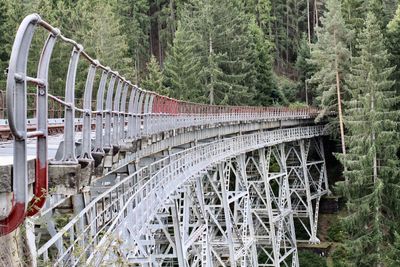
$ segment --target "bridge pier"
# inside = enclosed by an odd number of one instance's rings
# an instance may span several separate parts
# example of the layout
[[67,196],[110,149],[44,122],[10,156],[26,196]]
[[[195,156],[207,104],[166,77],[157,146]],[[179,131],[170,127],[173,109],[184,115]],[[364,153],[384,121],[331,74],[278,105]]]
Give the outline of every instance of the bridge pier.
[[[303,228],[307,234],[310,243],[314,244],[320,242],[317,236],[318,223],[319,205],[322,196],[329,193],[329,189],[327,177],[325,157],[323,147],[322,137],[292,142],[285,151],[287,160],[287,171],[289,175],[290,187],[293,205],[294,216],[299,227]],[[299,237],[300,240],[305,237]]]

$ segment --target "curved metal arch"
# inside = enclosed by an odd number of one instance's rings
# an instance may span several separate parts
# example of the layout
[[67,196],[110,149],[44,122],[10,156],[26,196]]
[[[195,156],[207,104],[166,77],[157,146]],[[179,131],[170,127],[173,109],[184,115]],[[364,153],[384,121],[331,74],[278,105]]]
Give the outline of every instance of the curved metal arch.
[[126,136],[125,133],[125,118],[127,117],[126,113],[126,106],[128,91],[130,82],[125,82],[122,93],[120,106],[120,110],[119,129],[119,138],[120,140],[124,140]]
[[120,103],[122,88],[124,82],[125,84],[125,79],[121,77],[118,77],[118,80],[116,92],[113,104],[114,104],[113,108],[112,123],[112,145],[116,147],[120,146],[119,145],[119,123],[120,113],[119,115],[120,109]]
[[[22,22],[18,30],[13,46],[8,70],[6,100],[8,108],[8,119],[11,132],[15,138],[14,142],[13,175],[13,193],[14,195],[11,210],[6,218],[0,220],[0,236],[10,233],[18,227],[23,221],[26,214],[28,199],[28,188],[27,165],[26,146],[27,132],[26,119],[27,101],[26,97],[27,85],[27,63],[29,50],[37,23],[42,19],[37,14],[33,14],[26,17]],[[18,108],[15,107],[18,102]],[[46,143],[46,139],[42,140]]]
[[134,136],[134,131],[136,120],[136,116],[137,112],[135,111],[137,106],[138,99],[140,94],[140,91],[138,87],[137,86],[133,86],[130,96],[128,107],[129,118],[128,123],[128,133],[127,137],[129,138],[133,138]]
[[96,99],[97,99],[96,108],[97,112],[96,117],[96,133],[95,146],[93,150],[93,153],[98,153],[102,155],[105,153],[103,149],[103,133],[104,125],[103,127],[104,105],[104,96],[107,80],[109,76],[110,69],[108,68],[107,70],[103,70],[102,72],[101,79],[99,85],[99,90],[98,88]]
[[75,85],[77,68],[80,54],[83,49],[82,47],[76,48],[74,45],[71,55],[68,70],[66,82],[65,95],[65,101],[67,104],[65,108],[64,133],[63,154],[61,162],[64,164],[76,164],[78,163],[75,152],[75,144],[74,140],[75,132]]
[[83,116],[83,127],[82,131],[83,135],[82,142],[82,150],[79,156],[79,161],[89,161],[93,160],[91,153],[91,128],[92,98],[93,84],[96,72],[97,66],[99,64],[90,64],[89,69],[87,76],[84,93],[84,100],[83,107],[84,111]]
[[44,47],[39,61],[38,72],[38,79],[45,81],[46,86],[37,86],[37,131],[44,133],[37,137],[36,173],[36,177],[34,189],[34,196],[30,202],[27,216],[33,216],[44,206],[48,192],[48,164],[47,146],[48,126],[47,122],[48,112],[48,73],[51,57],[56,41],[57,35],[50,33]]
[[114,91],[115,82],[117,75],[117,74],[112,72],[111,78],[108,86],[106,100],[105,109],[104,114],[105,112],[105,130],[104,137],[103,142],[104,140],[104,146],[103,148],[105,152],[108,152],[111,148],[111,123],[112,103],[112,99]]

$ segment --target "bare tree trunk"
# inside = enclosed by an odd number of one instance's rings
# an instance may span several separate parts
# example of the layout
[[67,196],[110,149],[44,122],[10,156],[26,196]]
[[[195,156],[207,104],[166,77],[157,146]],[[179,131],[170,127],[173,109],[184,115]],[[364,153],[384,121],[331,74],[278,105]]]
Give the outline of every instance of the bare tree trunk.
[[[377,182],[378,176],[377,156],[376,153],[376,136],[374,126],[372,126],[372,132],[371,134],[372,144],[374,148],[373,163],[373,180],[374,184]],[[371,94],[371,111],[374,112],[375,110],[375,96],[373,91]]]
[[307,21],[308,25],[307,23],[308,27],[308,43],[310,46],[311,42],[311,36],[310,21],[310,0],[307,0]]
[[158,41],[158,45],[159,61],[160,66],[162,69],[163,63],[163,56],[162,51],[163,53],[162,49],[161,36],[160,31],[161,33],[161,27],[159,19],[159,16],[157,19],[157,29]]
[[286,64],[290,63],[289,62],[289,0],[286,0]]
[[170,0],[169,4],[170,8],[170,14],[171,22],[170,26],[171,30],[171,38],[172,36],[171,43],[172,41],[173,40],[176,28],[175,13],[174,4],[174,0]]
[[314,6],[315,12],[315,21],[316,29],[319,25],[319,20],[318,9],[318,5],[317,0],[315,0],[314,2],[315,8]]
[[[337,52],[336,37],[336,31],[334,31],[334,35],[335,51],[335,62],[336,82],[337,97],[338,103],[338,112],[339,122],[341,141],[342,148],[342,152],[345,156],[346,154],[345,142],[344,131],[344,127],[343,118],[342,107],[341,98],[340,81],[339,73],[338,60]],[[347,182],[347,177],[346,180]]]
[[[210,104],[213,105],[214,103],[214,79],[213,74],[211,69],[210,78],[210,93],[209,91]],[[213,46],[211,34],[210,33],[209,40],[209,58],[211,59],[213,52]],[[213,63],[212,61],[210,65],[213,65]]]

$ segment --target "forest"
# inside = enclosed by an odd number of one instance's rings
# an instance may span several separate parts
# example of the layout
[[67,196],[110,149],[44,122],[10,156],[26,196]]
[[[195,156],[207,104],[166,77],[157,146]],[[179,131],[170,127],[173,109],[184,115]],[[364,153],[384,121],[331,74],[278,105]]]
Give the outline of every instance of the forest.
[[[62,30],[64,35],[79,41],[89,54],[123,74],[126,78],[143,88],[176,98],[196,102],[227,105],[298,106],[319,106],[322,111],[318,119],[329,119],[329,130],[338,147],[335,157],[339,160],[342,171],[341,180],[331,185],[334,194],[343,196],[346,204],[331,232],[336,232],[331,239],[336,244],[331,256],[333,266],[400,266],[400,123],[400,6],[398,0],[160,0],[0,0],[0,90],[5,90],[6,70],[13,40],[18,26],[25,15],[35,12]],[[70,54],[66,49],[56,47],[50,71],[50,89],[55,94],[62,95]],[[82,97],[86,67],[80,66],[76,95]],[[326,264],[305,255],[300,255],[301,266],[322,266]],[[32,42],[39,54],[45,32]],[[30,64],[37,66],[38,54],[32,54]]]

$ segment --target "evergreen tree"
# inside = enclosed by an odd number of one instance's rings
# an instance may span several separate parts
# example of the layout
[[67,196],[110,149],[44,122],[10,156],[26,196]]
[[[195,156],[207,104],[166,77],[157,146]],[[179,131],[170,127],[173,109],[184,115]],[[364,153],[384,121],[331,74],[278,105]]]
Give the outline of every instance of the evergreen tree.
[[387,26],[387,36],[386,40],[387,42],[387,46],[390,52],[390,61],[393,66],[395,66],[395,70],[392,75],[391,78],[395,80],[395,88],[398,94],[400,94],[400,63],[399,65],[400,59],[400,4],[396,11],[396,13],[392,20],[391,20]]
[[307,35],[303,35],[303,37],[300,42],[297,54],[296,64],[295,65],[297,70],[299,74],[299,91],[302,96],[302,98],[307,104],[311,104],[313,99],[314,93],[314,89],[308,81],[313,75],[315,72],[315,66],[310,63],[311,55],[311,49],[308,40]]
[[0,2],[0,65],[0,90],[5,90],[6,84],[6,70],[8,66],[9,59],[16,32],[26,12],[25,4],[20,1],[4,0]]
[[162,95],[168,95],[168,91],[164,86],[163,81],[164,77],[157,60],[153,55],[150,59],[149,63],[147,65],[147,69],[148,73],[147,76],[143,81],[141,85],[145,90],[154,91]]
[[254,85],[256,93],[256,104],[265,106],[273,104],[275,102],[281,102],[280,94],[277,90],[277,86],[273,74],[272,66],[273,64],[273,60],[271,56],[272,45],[266,37],[261,29],[257,24],[253,22],[249,26],[251,34],[253,46],[254,50],[252,60],[254,64],[255,77],[254,78]]
[[[123,31],[119,18],[115,12],[111,2],[103,0],[82,0],[81,9],[82,7],[82,23],[84,27],[80,32],[86,36],[82,40],[83,44],[92,55],[102,62],[104,62],[113,69],[118,70],[122,75],[126,75],[126,78],[130,78],[134,75],[133,68],[128,67],[131,66],[131,61],[128,57],[128,43],[127,38]],[[102,14],[102,16],[98,16],[98,14]]]
[[251,41],[249,26],[250,17],[246,13],[242,2],[237,0],[233,1],[224,0],[219,2],[208,0],[194,0],[186,6],[182,19],[182,24],[191,32],[198,35],[198,42],[196,51],[201,65],[201,70],[199,73],[199,77],[207,94],[210,103],[221,104],[249,104],[254,103],[255,92],[254,77],[255,79],[254,64],[251,60],[254,50]]
[[195,54],[196,46],[198,40],[196,35],[188,31],[179,23],[172,46],[167,56],[164,68],[165,84],[169,89],[170,96],[178,99],[195,101],[198,102],[207,102],[207,99],[203,90],[201,84],[198,74],[200,71],[199,57]]
[[[317,84],[317,100],[322,109],[319,118],[320,118],[331,112],[337,112],[338,116],[342,149],[342,152],[345,153],[344,133],[344,126],[342,112],[343,87],[346,77],[349,65],[350,53],[347,45],[349,41],[349,33],[344,22],[341,11],[341,6],[339,0],[327,0],[327,10],[321,19],[322,27],[317,29],[318,37],[317,43],[311,46],[312,50],[310,63],[316,66],[317,71],[310,80],[311,83]],[[336,119],[329,125],[336,127]]]
[[128,47],[128,54],[134,64],[135,70],[135,83],[139,84],[141,71],[145,68],[145,64],[149,58],[149,38],[148,38],[150,27],[150,20],[148,16],[149,6],[149,0],[118,0],[116,10],[120,14],[121,22],[121,31],[125,34]]
[[389,65],[388,54],[385,49],[379,23],[371,11],[367,17],[364,30],[360,33],[358,41],[358,48],[360,55],[354,59],[350,77],[348,81],[352,100],[346,101],[345,119],[348,130],[346,141],[348,148],[348,153],[339,157],[346,168],[344,174],[349,182],[339,183],[339,189],[347,199],[348,214],[344,221],[344,225],[351,239],[346,241],[345,249],[348,260],[358,266],[384,266],[394,259],[390,257],[393,246],[393,239],[395,231],[399,229],[400,207],[400,166],[397,154],[400,142],[399,134],[400,112],[396,108],[399,98],[392,87],[394,82],[389,79],[393,69]]

